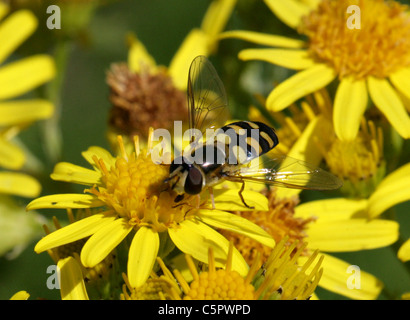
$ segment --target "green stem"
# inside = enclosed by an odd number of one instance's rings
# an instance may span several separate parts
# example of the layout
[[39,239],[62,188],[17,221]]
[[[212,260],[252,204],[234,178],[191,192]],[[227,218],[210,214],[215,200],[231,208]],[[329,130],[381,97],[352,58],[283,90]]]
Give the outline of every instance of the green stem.
[[62,144],[62,137],[60,124],[60,120],[62,108],[61,96],[61,92],[69,55],[71,48],[71,42],[66,40],[59,40],[56,45],[54,56],[56,67],[56,77],[48,84],[46,91],[46,97],[55,105],[55,112],[51,118],[44,122],[42,129],[43,134],[45,151],[48,161],[52,164],[58,162],[61,156]]

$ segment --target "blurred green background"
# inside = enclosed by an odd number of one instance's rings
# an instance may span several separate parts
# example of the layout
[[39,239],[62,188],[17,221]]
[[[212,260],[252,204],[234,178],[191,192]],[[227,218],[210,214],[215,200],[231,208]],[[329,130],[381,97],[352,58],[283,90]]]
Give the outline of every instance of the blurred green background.
[[[67,66],[61,89],[62,112],[61,116],[62,152],[59,160],[87,166],[80,153],[93,144],[109,148],[106,136],[108,113],[110,106],[108,99],[109,92],[105,79],[111,63],[127,60],[127,48],[125,38],[128,32],[135,33],[158,63],[167,66],[184,38],[191,29],[199,26],[210,1],[206,0],[155,0],[149,1],[117,0],[98,7],[80,41],[69,43]],[[218,54],[210,58],[224,82],[229,96],[231,110],[235,118],[245,118],[248,105],[255,102],[250,93],[245,91],[238,80],[240,75],[257,71],[268,81],[259,83],[259,93],[266,94],[270,90],[273,79],[280,81],[288,75],[288,71],[262,62],[242,62],[237,59],[237,54],[240,49],[255,46],[238,40],[226,40],[220,44]],[[33,298],[60,299],[59,291],[47,289],[46,282],[49,275],[45,272],[52,261],[46,253],[38,255],[33,252],[35,241],[17,258],[11,261],[0,257],[0,299],[8,299],[18,290],[27,290]],[[391,247],[354,253],[333,254],[376,276],[384,282],[385,288],[380,298],[385,299],[398,298],[403,292],[410,292],[410,265],[401,263],[396,257],[397,245]],[[261,1],[239,1],[226,29],[242,29],[296,36],[295,32],[277,20]],[[19,135],[35,156],[45,164],[43,175],[37,176],[44,185],[42,196],[59,192],[72,192],[81,191],[81,187],[53,182],[48,178],[55,164],[47,160],[42,143],[42,125],[37,123]],[[410,203],[400,204],[388,213],[392,217],[397,218],[401,226],[401,236],[404,240],[410,237]],[[321,299],[346,299],[342,297],[319,288],[317,292]],[[65,219],[65,211],[43,210],[44,215],[50,218],[54,215]],[[44,27],[46,23],[45,16],[38,22]],[[409,159],[409,152],[406,152],[402,162]],[[22,205],[26,204],[26,199],[19,199]],[[410,150],[407,142],[404,147]]]

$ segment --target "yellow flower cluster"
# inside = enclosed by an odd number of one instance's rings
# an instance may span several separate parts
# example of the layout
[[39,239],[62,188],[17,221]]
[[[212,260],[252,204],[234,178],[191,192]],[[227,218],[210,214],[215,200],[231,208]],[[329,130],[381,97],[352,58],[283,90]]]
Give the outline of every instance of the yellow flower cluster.
[[[90,76],[82,78],[88,67],[78,56],[82,50],[102,43],[108,55],[121,49],[111,42],[111,33],[96,35],[88,23],[95,17],[96,25],[105,26],[108,12],[94,10],[103,4],[96,0],[68,2],[62,0],[53,5],[55,22],[62,17],[62,31],[52,30],[41,20],[51,7],[47,1],[12,1],[8,4],[0,3],[0,255],[15,259],[35,238],[34,253],[49,253],[58,271],[58,286],[61,299],[182,300],[286,300],[326,298],[335,294],[353,299],[407,298],[410,274],[398,273],[402,287],[398,288],[386,278],[373,276],[372,264],[387,263],[377,249],[388,247],[405,266],[410,259],[410,240],[402,239],[408,230],[399,205],[410,200],[410,166],[407,149],[410,136],[410,8],[394,0],[268,0],[258,1],[212,0],[199,26],[189,31],[167,66],[159,64],[170,52],[150,53],[148,49],[167,44],[168,37],[147,41],[140,25],[137,34],[121,34],[129,48],[127,62],[118,62],[113,56],[98,76],[108,69],[104,94]],[[178,141],[177,123],[182,121],[184,129],[206,129],[225,124],[223,115],[229,109],[231,116],[229,122],[240,121],[233,127],[239,137],[242,127],[260,128],[260,138],[246,140],[249,163],[239,165],[207,163],[182,164],[175,169],[175,163],[154,160],[159,148],[163,159],[178,160],[177,150],[187,150]],[[112,108],[105,113],[104,108],[71,107],[72,99],[86,103],[99,96]],[[14,300],[29,299],[31,293],[10,287],[9,297]],[[154,129],[166,129],[173,134],[172,141],[158,139]],[[253,158],[253,141],[267,154]],[[67,211],[67,218],[49,218],[49,212],[57,213]],[[201,192],[187,191],[188,183],[201,186]],[[206,57],[210,57],[224,81],[224,86]],[[107,141],[95,127],[97,123],[103,126]],[[115,2],[103,5],[121,11]],[[244,48],[249,42],[259,46],[255,48]],[[160,148],[170,143],[172,152]],[[77,159],[78,147],[84,159]]]

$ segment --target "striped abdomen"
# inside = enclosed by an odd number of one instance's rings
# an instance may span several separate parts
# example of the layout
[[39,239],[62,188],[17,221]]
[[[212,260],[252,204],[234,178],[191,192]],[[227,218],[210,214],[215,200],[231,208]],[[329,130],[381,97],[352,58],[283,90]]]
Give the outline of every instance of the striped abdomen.
[[215,137],[215,142],[218,146],[225,145],[226,161],[229,164],[244,164],[272,150],[279,142],[274,129],[261,122],[242,121],[238,121],[222,127]]

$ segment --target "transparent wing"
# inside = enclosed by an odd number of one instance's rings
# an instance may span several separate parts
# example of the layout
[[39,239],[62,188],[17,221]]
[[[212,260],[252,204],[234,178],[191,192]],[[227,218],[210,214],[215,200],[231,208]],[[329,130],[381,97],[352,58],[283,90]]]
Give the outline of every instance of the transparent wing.
[[308,163],[283,155],[275,155],[268,158],[259,158],[237,171],[228,173],[226,179],[233,181],[250,181],[290,188],[317,190],[334,190],[340,188],[343,184],[341,180],[333,174]]
[[204,56],[198,56],[192,61],[188,76],[188,84],[187,88],[189,117],[189,123],[191,131],[191,142],[197,140],[201,135],[204,136],[205,129],[210,128],[215,129],[223,126],[229,117],[229,111],[227,107],[227,96],[223,85],[215,69],[209,60]]

